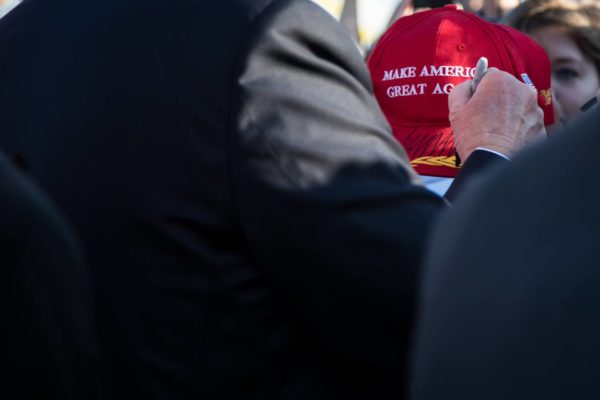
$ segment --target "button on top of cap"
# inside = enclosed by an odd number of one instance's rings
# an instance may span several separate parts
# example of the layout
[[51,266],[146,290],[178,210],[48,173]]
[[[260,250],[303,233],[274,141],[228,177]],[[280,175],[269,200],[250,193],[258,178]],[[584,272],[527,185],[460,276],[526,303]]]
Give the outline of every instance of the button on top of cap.
[[448,9],[457,10],[458,8],[456,4],[447,4],[443,6],[443,8]]

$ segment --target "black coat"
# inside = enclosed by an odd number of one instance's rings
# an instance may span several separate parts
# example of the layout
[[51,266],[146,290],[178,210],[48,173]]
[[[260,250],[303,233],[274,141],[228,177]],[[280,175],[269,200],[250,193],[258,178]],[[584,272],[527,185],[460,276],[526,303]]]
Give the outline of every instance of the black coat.
[[95,399],[99,392],[98,379],[98,350],[91,306],[89,277],[79,243],[63,219],[41,191],[29,180],[22,175],[0,154],[0,354],[0,362],[3,372],[0,376],[2,399],[35,399],[72,400]]
[[311,2],[300,0],[223,0],[187,1],[130,0],[44,1],[27,0],[0,23],[0,145],[35,177],[70,218],[82,239],[91,264],[109,398],[236,399],[401,398],[408,340],[412,320],[416,278],[429,228],[445,202],[418,185],[402,148],[395,142],[372,94],[368,70],[344,28]]
[[598,158],[600,110],[596,110],[544,145],[523,154],[506,168],[494,173],[485,184],[458,198],[452,211],[440,220],[432,240],[433,245],[427,262],[422,299],[422,313],[415,356],[415,391],[417,400],[534,399],[599,399],[600,353],[600,296],[600,208],[597,201],[600,190],[597,165]]

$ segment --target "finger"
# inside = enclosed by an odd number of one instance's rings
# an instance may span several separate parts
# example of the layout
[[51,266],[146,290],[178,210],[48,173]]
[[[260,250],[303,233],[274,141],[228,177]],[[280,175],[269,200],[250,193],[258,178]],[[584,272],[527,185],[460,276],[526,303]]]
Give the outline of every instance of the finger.
[[536,135],[532,136],[528,142],[529,145],[536,144],[543,142],[547,139],[548,135],[546,128],[543,124],[538,130]]
[[515,86],[517,84],[521,84],[514,76],[504,71],[502,71],[494,67],[490,67],[487,72],[483,77],[478,87],[479,87],[478,91],[485,92],[487,96],[489,93],[486,92],[495,92],[503,88],[507,85],[511,86]]
[[454,87],[452,91],[450,92],[448,100],[449,108],[451,110],[464,106],[470,99],[472,95],[471,88],[471,80],[465,81],[458,85]]

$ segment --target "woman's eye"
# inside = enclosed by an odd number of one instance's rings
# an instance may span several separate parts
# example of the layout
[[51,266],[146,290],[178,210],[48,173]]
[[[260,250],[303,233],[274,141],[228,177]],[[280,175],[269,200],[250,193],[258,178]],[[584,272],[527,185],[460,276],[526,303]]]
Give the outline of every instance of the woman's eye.
[[579,75],[577,71],[571,68],[563,67],[564,68],[559,68],[554,71],[554,74],[557,79],[562,81],[566,81],[571,80],[578,77]]

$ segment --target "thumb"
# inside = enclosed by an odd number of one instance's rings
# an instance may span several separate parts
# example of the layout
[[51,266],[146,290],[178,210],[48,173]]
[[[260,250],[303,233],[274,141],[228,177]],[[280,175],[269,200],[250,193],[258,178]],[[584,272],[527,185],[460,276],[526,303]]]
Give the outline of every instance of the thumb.
[[472,96],[471,87],[471,80],[467,80],[456,86],[453,89],[450,93],[448,99],[449,110],[451,111],[462,107],[469,101]]

